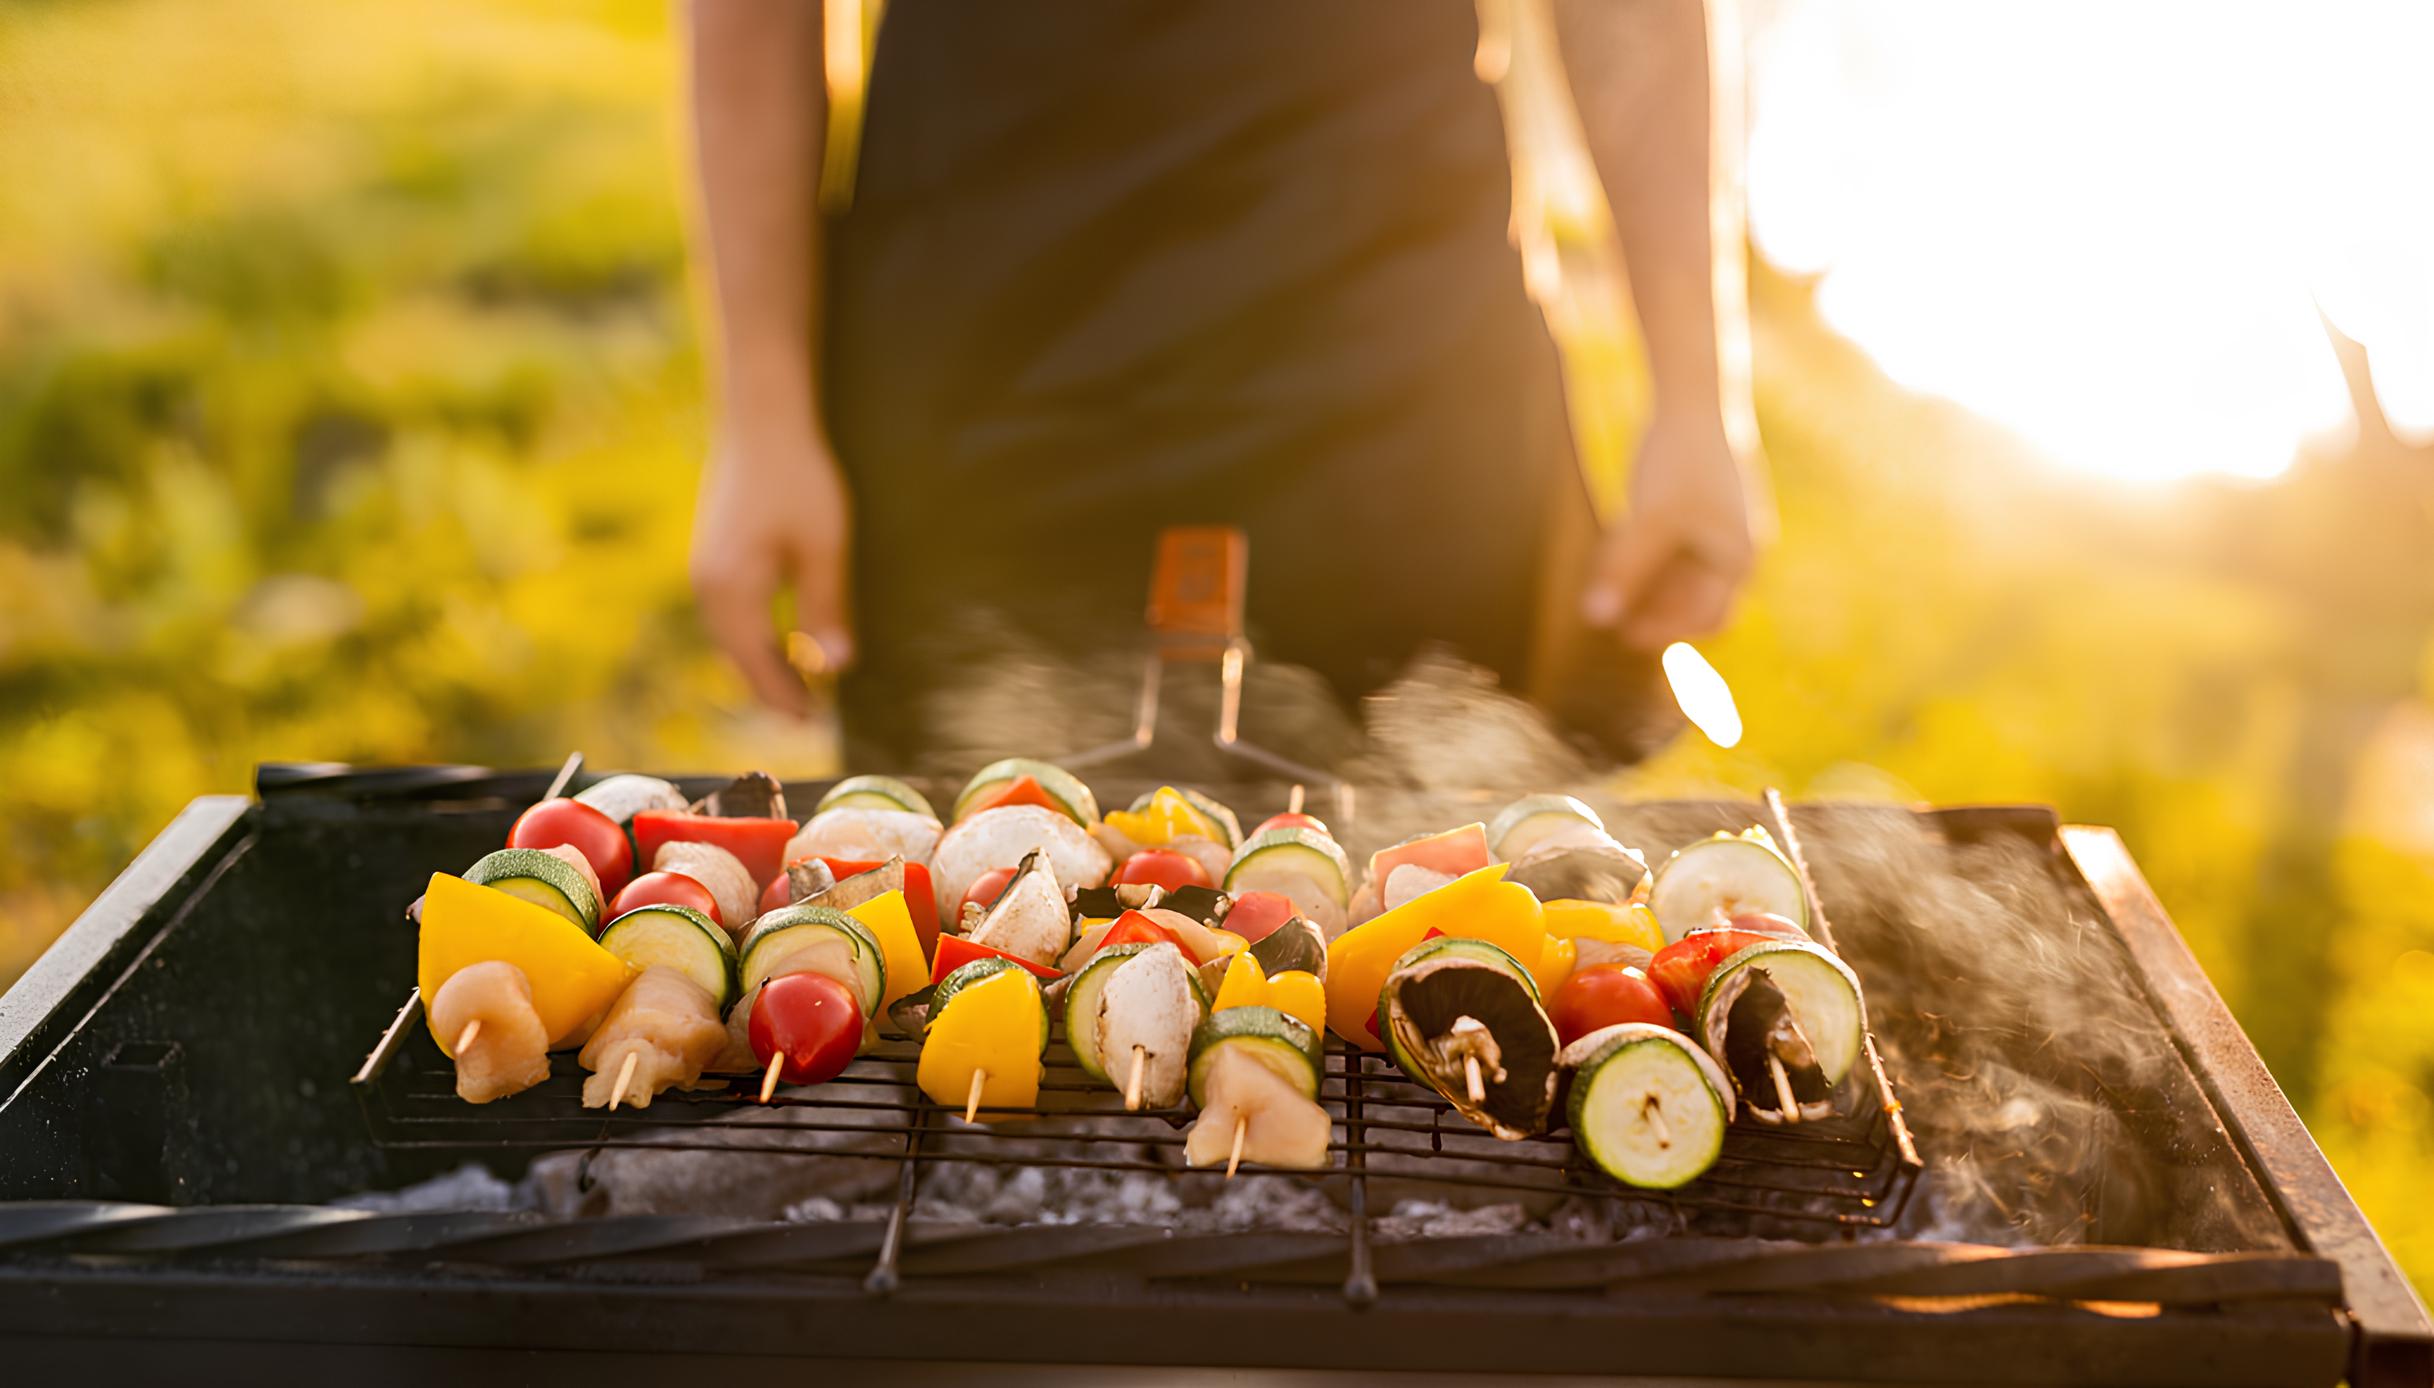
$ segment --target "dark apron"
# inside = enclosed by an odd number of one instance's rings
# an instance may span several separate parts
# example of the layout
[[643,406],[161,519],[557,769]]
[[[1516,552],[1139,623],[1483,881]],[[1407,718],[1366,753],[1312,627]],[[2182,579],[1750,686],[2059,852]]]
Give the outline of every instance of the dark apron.
[[[854,206],[828,227],[824,407],[856,500],[855,613],[864,662],[842,690],[849,737],[864,756],[920,751],[919,696],[972,656],[976,609],[1030,641],[1078,658],[1135,649],[1154,530],[1165,523],[1234,523],[1250,534],[1249,625],[1260,659],[1310,666],[1347,697],[1372,690],[1432,641],[1518,682],[1528,661],[1546,517],[1577,484],[1554,349],[1507,238],[1511,177],[1494,93],[1472,74],[1477,19],[1470,0],[1077,0],[1023,6],[894,0],[880,34]],[[1111,679],[1128,683],[1134,666],[1110,658]]]

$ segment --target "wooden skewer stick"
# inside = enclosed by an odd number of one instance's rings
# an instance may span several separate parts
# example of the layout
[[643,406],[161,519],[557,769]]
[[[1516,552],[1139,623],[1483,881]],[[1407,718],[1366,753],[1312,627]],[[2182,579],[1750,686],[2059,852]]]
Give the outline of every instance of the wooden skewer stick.
[[1657,1138],[1660,1149],[1670,1148],[1670,1131],[1662,1112],[1661,1105],[1656,1095],[1650,1095],[1643,1103],[1642,1110],[1644,1118],[1648,1121]]
[[1137,1111],[1141,1104],[1141,1090],[1146,1058],[1146,1050],[1144,1046],[1137,1044],[1132,1047],[1132,1063],[1123,1095],[1126,1111]]
[[785,1053],[781,1051],[773,1055],[768,1063],[760,1089],[759,1098],[761,1103],[768,1104],[771,1100],[778,1082],[785,1057]]
[[1464,1071],[1466,1091],[1470,1103],[1477,1105],[1483,1104],[1485,1096],[1483,1079],[1480,1064],[1475,1055],[1465,1055],[1464,1060]]
[[1296,783],[1290,787],[1287,812],[1297,814],[1302,812],[1305,803],[1306,787],[1300,783]]
[[1793,1093],[1788,1076],[1780,1058],[1770,1053],[1767,1058],[1767,1064],[1780,1105],[1780,1113],[1787,1124],[1801,1122],[1798,1104]]
[[1240,1163],[1247,1131],[1247,1117],[1238,1117],[1234,1128],[1229,1158],[1224,1172],[1226,1180],[1233,1178]]
[[639,1048],[627,1052],[618,1074],[608,1107],[609,1111],[613,1113],[622,1101],[639,1059]]
[[477,1039],[484,1022],[479,1016],[468,1022],[458,1035],[452,1048],[452,1055],[463,1056]]
[[969,1087],[966,1106],[963,1117],[965,1122],[975,1122],[987,1073],[985,1070],[976,1069],[972,1076]]

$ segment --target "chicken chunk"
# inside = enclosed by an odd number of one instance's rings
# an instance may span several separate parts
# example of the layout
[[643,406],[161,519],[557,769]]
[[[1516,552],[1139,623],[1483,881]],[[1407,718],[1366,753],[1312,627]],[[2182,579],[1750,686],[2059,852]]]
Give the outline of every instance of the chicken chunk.
[[1243,1128],[1240,1161],[1276,1168],[1315,1169],[1327,1166],[1331,1125],[1328,1113],[1276,1070],[1242,1047],[1226,1046],[1207,1059],[1204,1108],[1187,1135],[1185,1158],[1193,1167],[1225,1166],[1231,1158],[1238,1124]]
[[[615,1096],[622,1103],[645,1108],[661,1089],[694,1083],[725,1043],[728,1031],[718,1017],[714,998],[705,988],[674,969],[658,966],[645,969],[622,993],[581,1053],[579,1061],[594,1072],[584,1085],[583,1102],[586,1107],[606,1107]],[[620,1098],[617,1094],[618,1078],[630,1056],[635,1061]]]
[[534,1005],[531,985],[521,968],[500,960],[472,964],[449,975],[426,1005],[431,1031],[450,1049],[475,1022],[480,1024],[469,1043],[455,1055],[457,1094],[468,1103],[481,1104],[518,1093],[549,1077],[548,1033]]

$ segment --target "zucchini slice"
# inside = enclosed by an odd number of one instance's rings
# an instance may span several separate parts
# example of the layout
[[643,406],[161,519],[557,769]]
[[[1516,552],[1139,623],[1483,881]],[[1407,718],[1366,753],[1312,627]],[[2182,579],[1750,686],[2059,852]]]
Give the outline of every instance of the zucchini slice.
[[886,775],[857,775],[840,780],[821,796],[815,807],[814,815],[835,807],[846,806],[909,811],[934,820],[938,818],[932,805],[922,793],[902,780]]
[[1323,933],[1340,933],[1346,922],[1353,877],[1352,868],[1342,849],[1328,836],[1306,828],[1288,825],[1255,835],[1239,849],[1220,886],[1230,896],[1256,890],[1274,891],[1292,901],[1298,910],[1320,924]]
[[1650,903],[1670,944],[1694,929],[1720,924],[1735,915],[1761,913],[1780,915],[1806,930],[1809,918],[1806,895],[1797,871],[1761,827],[1737,835],[1720,833],[1677,850],[1656,870],[1651,885]]
[[1732,955],[1714,970],[1704,988],[1696,1013],[1698,1039],[1727,1073],[1754,1117],[1768,1123],[1786,1120],[1770,1060],[1780,1065],[1800,1118],[1822,1118],[1834,1112],[1834,1095],[1863,1052],[1865,1025],[1864,1002],[1858,979],[1841,960],[1815,944],[1786,940],[1754,944]]
[[885,970],[881,948],[866,926],[846,913],[829,907],[793,905],[763,915],[743,940],[739,951],[742,988],[748,993],[774,974],[810,967],[854,988],[866,1016],[872,1015],[885,995]]
[[710,993],[722,1015],[738,996],[737,960],[729,934],[697,910],[670,904],[651,904],[632,909],[612,920],[600,935],[601,946],[639,971],[660,965],[678,971]]
[[1189,1094],[1194,1104],[1205,1107],[1207,1077],[1217,1054],[1228,1047],[1241,1049],[1280,1075],[1305,1097],[1316,1099],[1323,1070],[1323,1053],[1318,1034],[1303,1021],[1264,1004],[1230,1007],[1211,1015],[1196,1028],[1190,1043]]
[[598,892],[580,871],[555,855],[537,849],[511,848],[493,852],[476,861],[464,874],[464,880],[492,888],[548,908],[567,918],[590,934],[597,934],[604,907]]
[[1625,1023],[1585,1034],[1564,1051],[1561,1061],[1572,1073],[1565,1111],[1576,1145],[1601,1171],[1630,1186],[1671,1190],[1702,1176],[1717,1160],[1734,1107],[1730,1080],[1714,1060],[1689,1039],[1667,1028],[1645,1023]]
[[1590,806],[1569,795],[1543,794],[1522,797],[1505,806],[1487,824],[1485,834],[1490,851],[1499,861],[1518,862],[1542,848],[1558,844],[1594,844],[1608,837],[1602,820]]
[[1061,812],[1086,829],[1101,817],[1093,792],[1081,780],[1056,765],[1034,759],[1017,757],[994,762],[975,774],[958,795],[953,807],[953,819],[961,821],[985,792],[1027,777],[1033,779]]
[[1096,1042],[1096,1019],[1100,997],[1115,969],[1125,960],[1152,947],[1148,941],[1105,947],[1090,957],[1065,985],[1064,1022],[1067,1041],[1079,1068],[1093,1081],[1104,1083],[1109,1079],[1099,1060]]

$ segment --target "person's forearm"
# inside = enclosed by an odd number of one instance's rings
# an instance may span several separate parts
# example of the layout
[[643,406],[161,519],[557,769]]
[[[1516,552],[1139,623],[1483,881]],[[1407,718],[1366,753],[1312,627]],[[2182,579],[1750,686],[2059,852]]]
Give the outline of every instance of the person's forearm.
[[817,308],[819,229],[815,198],[826,116],[821,7],[817,0],[688,0],[687,13],[691,47],[691,92],[698,187],[697,254],[709,264],[718,427],[729,435],[767,430],[819,432]]
[[1741,81],[1734,0],[1557,0],[1558,31],[1588,143],[1609,200],[1646,346],[1658,414],[1717,420],[1739,438],[1748,420],[1748,365],[1742,195],[1739,178]]

